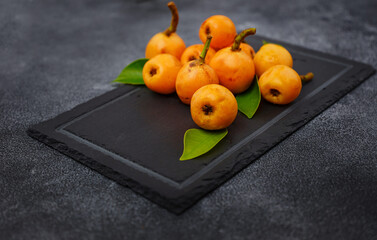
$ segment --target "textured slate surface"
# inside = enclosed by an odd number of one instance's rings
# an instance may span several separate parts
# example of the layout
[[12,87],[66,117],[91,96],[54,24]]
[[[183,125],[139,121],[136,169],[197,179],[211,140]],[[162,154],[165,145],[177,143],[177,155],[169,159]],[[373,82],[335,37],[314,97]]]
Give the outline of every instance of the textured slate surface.
[[258,49],[264,40],[284,45],[291,53],[295,63],[295,70],[300,73],[315,72],[315,78],[304,85],[299,97],[293,103],[283,106],[273,105],[262,100],[259,109],[251,120],[239,113],[234,123],[228,127],[229,134],[211,151],[191,161],[178,161],[183,149],[183,136],[186,129],[197,128],[191,118],[188,106],[182,104],[176,95],[162,96],[151,91],[145,87],[121,86],[74,108],[54,118],[30,127],[27,131],[29,135],[118,182],[130,187],[135,191],[175,213],[181,213],[200,199],[285,138],[369,77],[375,72],[373,68],[364,64],[301,48],[285,43],[263,37],[254,36],[249,43]]
[[[376,74],[248,167],[182,215],[177,217],[123,187],[28,137],[25,132],[28,126],[53,117],[111,89],[107,80],[113,79],[126,64],[140,56],[144,49],[148,33],[163,30],[170,17],[166,15],[165,3],[148,1],[140,2],[130,1],[19,1],[4,0],[0,2],[0,186],[0,239],[100,239],[113,238],[152,239],[156,238],[175,239],[214,238],[237,239],[251,238],[278,239],[372,239],[376,237],[377,208],[375,203],[377,199],[376,143],[377,137]],[[197,29],[203,19],[213,14],[222,13],[231,17],[239,29],[254,25],[260,34],[317,50],[345,57],[377,66],[376,45],[377,21],[374,16],[376,5],[373,1],[290,1],[238,2],[218,1],[215,5],[210,2],[191,1],[190,3],[176,2],[181,12],[180,34],[188,44],[198,43]]]

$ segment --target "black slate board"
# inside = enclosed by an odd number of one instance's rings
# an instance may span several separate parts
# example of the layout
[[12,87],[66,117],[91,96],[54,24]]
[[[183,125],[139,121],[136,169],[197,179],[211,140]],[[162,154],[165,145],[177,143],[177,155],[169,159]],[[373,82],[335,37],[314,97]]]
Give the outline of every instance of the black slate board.
[[[142,86],[122,86],[78,106],[52,119],[33,126],[28,129],[29,135],[86,165],[121,184],[128,186],[135,191],[173,212],[179,214],[192,205],[206,194],[217,187],[332,104],[375,72],[371,66],[342,58],[306,49],[270,39],[262,39],[283,45],[291,52],[294,59],[294,69],[302,74],[312,71],[315,75],[313,81],[305,84],[298,99],[286,106],[276,106],[263,101],[254,117],[250,121],[240,113],[234,123],[228,128],[229,134],[212,150],[198,159],[182,162],[178,160],[183,150],[183,135],[188,128],[196,128],[190,116],[189,107],[180,103],[176,95],[163,96],[152,92]],[[257,50],[261,45],[261,37],[255,36],[248,42]]]

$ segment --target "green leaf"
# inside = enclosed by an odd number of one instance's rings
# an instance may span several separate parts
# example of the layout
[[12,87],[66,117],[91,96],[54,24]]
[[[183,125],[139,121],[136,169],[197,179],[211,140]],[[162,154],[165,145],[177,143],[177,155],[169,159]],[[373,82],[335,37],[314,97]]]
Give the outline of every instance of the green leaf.
[[237,95],[236,98],[238,105],[238,110],[247,116],[249,119],[253,117],[259,106],[261,99],[261,95],[258,83],[258,78],[256,75],[255,78],[249,89],[242,93]]
[[206,153],[210,150],[227,135],[228,132],[227,129],[212,131],[200,129],[190,129],[185,132],[184,138],[184,148],[182,156],[180,158],[181,161],[195,158]]
[[142,73],[143,68],[148,59],[144,58],[142,58],[134,61],[125,67],[116,79],[111,82],[116,83],[129,84],[136,85],[144,85],[144,83]]
[[264,40],[262,40],[263,45],[268,44],[270,43]]

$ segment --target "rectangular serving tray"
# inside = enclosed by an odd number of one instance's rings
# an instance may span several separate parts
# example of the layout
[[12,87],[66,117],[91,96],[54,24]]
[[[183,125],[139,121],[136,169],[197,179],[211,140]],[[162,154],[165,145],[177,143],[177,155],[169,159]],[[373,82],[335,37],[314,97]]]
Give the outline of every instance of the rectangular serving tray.
[[69,156],[121,184],[127,186],[150,200],[175,213],[179,214],[241,170],[307,122],[339,99],[375,72],[372,66],[266,38],[255,36],[248,42],[257,50],[262,44],[262,39],[271,42],[281,44],[291,52],[294,60],[294,69],[300,74],[305,74],[310,71],[316,75],[312,81],[304,84],[300,96],[293,102],[285,106],[278,106],[262,101],[254,117],[250,119],[239,113],[235,121],[228,129],[229,133],[215,148],[195,160],[179,161],[183,148],[183,137],[186,130],[197,127],[191,119],[189,107],[181,103],[175,94],[165,96],[154,93],[143,86],[120,86],[115,89],[78,106],[52,119],[30,127],[27,132],[32,137]]

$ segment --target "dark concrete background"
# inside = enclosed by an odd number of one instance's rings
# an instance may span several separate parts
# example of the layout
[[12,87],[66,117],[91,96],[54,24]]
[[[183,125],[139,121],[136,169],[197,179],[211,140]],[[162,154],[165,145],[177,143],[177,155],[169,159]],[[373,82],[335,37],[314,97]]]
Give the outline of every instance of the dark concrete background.
[[[211,193],[182,215],[177,216],[69,158],[29,137],[25,133],[28,126],[49,119],[113,88],[109,83],[130,61],[144,56],[144,48],[149,38],[156,32],[164,30],[171,20],[165,1],[85,0],[79,1],[39,0],[1,0],[0,5],[0,239],[377,239],[377,75],[373,76],[219,188]],[[248,27],[256,27],[258,34],[328,53],[367,63],[377,69],[377,1],[279,1],[222,1],[176,1],[181,17],[178,32],[188,45],[199,42],[197,31],[202,21],[213,14],[225,14],[234,20],[238,30]]]

